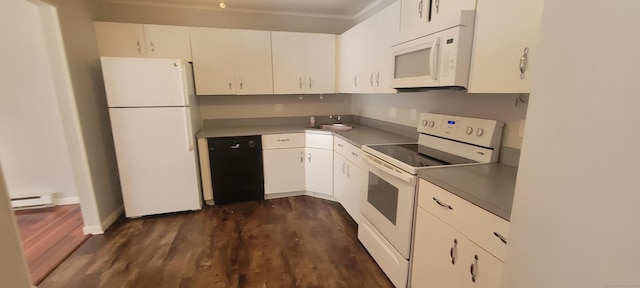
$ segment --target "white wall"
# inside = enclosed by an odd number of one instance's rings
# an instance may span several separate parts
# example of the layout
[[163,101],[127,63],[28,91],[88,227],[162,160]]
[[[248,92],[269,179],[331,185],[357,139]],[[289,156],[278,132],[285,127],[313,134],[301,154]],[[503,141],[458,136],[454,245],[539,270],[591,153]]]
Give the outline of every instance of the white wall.
[[[318,95],[268,95],[246,96],[199,96],[201,115],[202,119],[250,118],[277,117],[307,116],[312,115],[351,114],[351,96],[343,94],[331,94],[329,95]],[[278,112],[275,108],[275,104],[281,104],[283,109]]]
[[[26,263],[24,259],[22,248],[20,242],[14,214],[7,191],[2,169],[0,165],[0,233],[3,235],[0,238],[0,265],[0,287],[7,287],[24,288],[31,287],[31,282]],[[4,9],[6,7],[0,6]]]
[[35,4],[21,0],[5,0],[2,12],[0,30],[0,36],[3,40],[2,52],[0,56],[1,67],[0,82],[4,95],[0,98],[0,160],[5,168],[5,174],[9,192],[12,197],[23,195],[55,192],[58,198],[74,198],[77,203],[78,192],[67,146],[54,79],[39,10]]
[[[435,91],[392,94],[353,94],[353,114],[413,127],[417,127],[417,120],[411,119],[412,110],[416,111],[418,119],[421,112],[428,112],[499,120],[505,123],[502,145],[517,149],[521,147],[522,139],[519,134],[521,119],[526,119],[527,105],[520,103],[515,105],[518,95],[508,94],[469,94],[463,91],[443,90],[433,90]],[[391,117],[390,109],[396,108],[396,117]]]
[[640,2],[636,0],[601,1],[567,0],[563,1],[546,1],[543,16],[538,68],[531,95],[514,201],[506,262],[506,281],[503,287],[535,288],[572,287],[640,287],[640,99],[637,86],[640,79],[640,36],[638,38]]
[[69,128],[73,128],[76,140],[71,148],[77,153],[75,158],[77,166],[81,166],[77,173],[81,175],[83,188],[79,193],[85,226],[84,233],[101,233],[123,213],[122,198],[112,137],[97,47],[93,25],[93,21],[101,15],[100,1],[72,0],[49,0],[56,8],[59,16],[60,28],[66,56],[73,92],[71,96],[65,103],[74,107],[68,107],[68,113],[76,118],[76,124]]

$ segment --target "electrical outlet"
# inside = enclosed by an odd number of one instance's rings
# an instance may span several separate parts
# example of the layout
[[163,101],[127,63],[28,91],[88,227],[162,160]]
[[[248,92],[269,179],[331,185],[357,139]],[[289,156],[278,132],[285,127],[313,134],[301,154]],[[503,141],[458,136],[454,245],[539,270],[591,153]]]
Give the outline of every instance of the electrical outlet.
[[274,112],[283,112],[283,104],[274,104]]
[[395,107],[390,107],[389,110],[389,117],[392,118],[396,118],[397,116],[397,108]]
[[417,116],[417,112],[416,109],[411,109],[410,112],[410,119],[411,121],[415,121]]

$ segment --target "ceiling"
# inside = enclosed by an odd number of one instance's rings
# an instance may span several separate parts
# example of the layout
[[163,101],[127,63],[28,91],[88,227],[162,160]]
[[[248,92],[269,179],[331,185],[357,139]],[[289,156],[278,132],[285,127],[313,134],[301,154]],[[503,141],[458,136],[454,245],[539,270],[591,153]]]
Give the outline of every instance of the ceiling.
[[[225,10],[277,14],[289,14],[312,15],[324,16],[342,18],[355,18],[382,0],[223,0],[226,5]],[[221,0],[103,0],[104,2],[173,7],[184,7],[210,9],[220,9],[219,4]]]

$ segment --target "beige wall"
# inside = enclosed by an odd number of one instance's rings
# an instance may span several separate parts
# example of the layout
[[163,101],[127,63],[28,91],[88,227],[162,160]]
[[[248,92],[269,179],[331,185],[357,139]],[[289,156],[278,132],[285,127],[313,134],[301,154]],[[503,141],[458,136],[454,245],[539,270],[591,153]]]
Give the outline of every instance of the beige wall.
[[79,192],[83,215],[85,222],[85,232],[100,232],[106,220],[118,216],[122,208],[122,199],[121,195],[109,118],[100,67],[99,58],[93,27],[93,21],[101,14],[101,7],[98,1],[74,0],[49,0],[57,9],[73,90],[75,95],[74,99],[79,126],[82,142],[78,148],[84,150],[84,161],[88,172],[82,176],[86,178],[87,189]]
[[[518,134],[520,126],[520,120],[526,118],[527,106],[522,104],[514,106],[518,95],[508,94],[469,94],[463,91],[443,90],[433,90],[435,91],[394,94],[359,94],[353,96],[353,114],[409,126],[416,127],[418,120],[411,120],[411,110],[415,110],[418,118],[421,112],[429,112],[499,120],[505,123],[502,145],[519,149],[522,144],[522,139]],[[390,110],[393,106],[396,110],[396,117],[390,117]]]
[[234,9],[205,9],[168,7],[119,3],[103,3],[104,14],[99,20],[104,21],[171,25],[228,28],[304,32],[327,33],[340,34],[353,26],[353,20],[349,19],[273,14],[262,14],[232,11]]
[[[0,167],[0,232],[2,236],[0,239],[0,266],[0,287],[7,287],[24,288],[31,287],[31,283],[19,238],[18,231],[16,225],[14,213],[10,203],[1,166]],[[2,9],[5,9],[4,5],[1,5]]]
[[[338,114],[351,114],[351,96],[347,94],[332,94],[328,95],[266,95],[244,96],[199,96],[201,108],[201,115],[203,119],[247,118],[280,117],[321,115]],[[276,112],[275,105],[282,104],[282,112]]]

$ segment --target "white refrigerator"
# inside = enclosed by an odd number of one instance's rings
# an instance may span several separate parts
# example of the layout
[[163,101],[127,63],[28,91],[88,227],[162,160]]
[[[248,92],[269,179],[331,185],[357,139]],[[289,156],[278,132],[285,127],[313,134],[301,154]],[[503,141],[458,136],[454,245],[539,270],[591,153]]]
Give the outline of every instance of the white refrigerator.
[[191,64],[180,59],[101,57],[101,61],[119,173],[126,217],[135,217],[172,212],[202,209],[201,190],[195,140],[195,134],[202,127],[194,90]]

